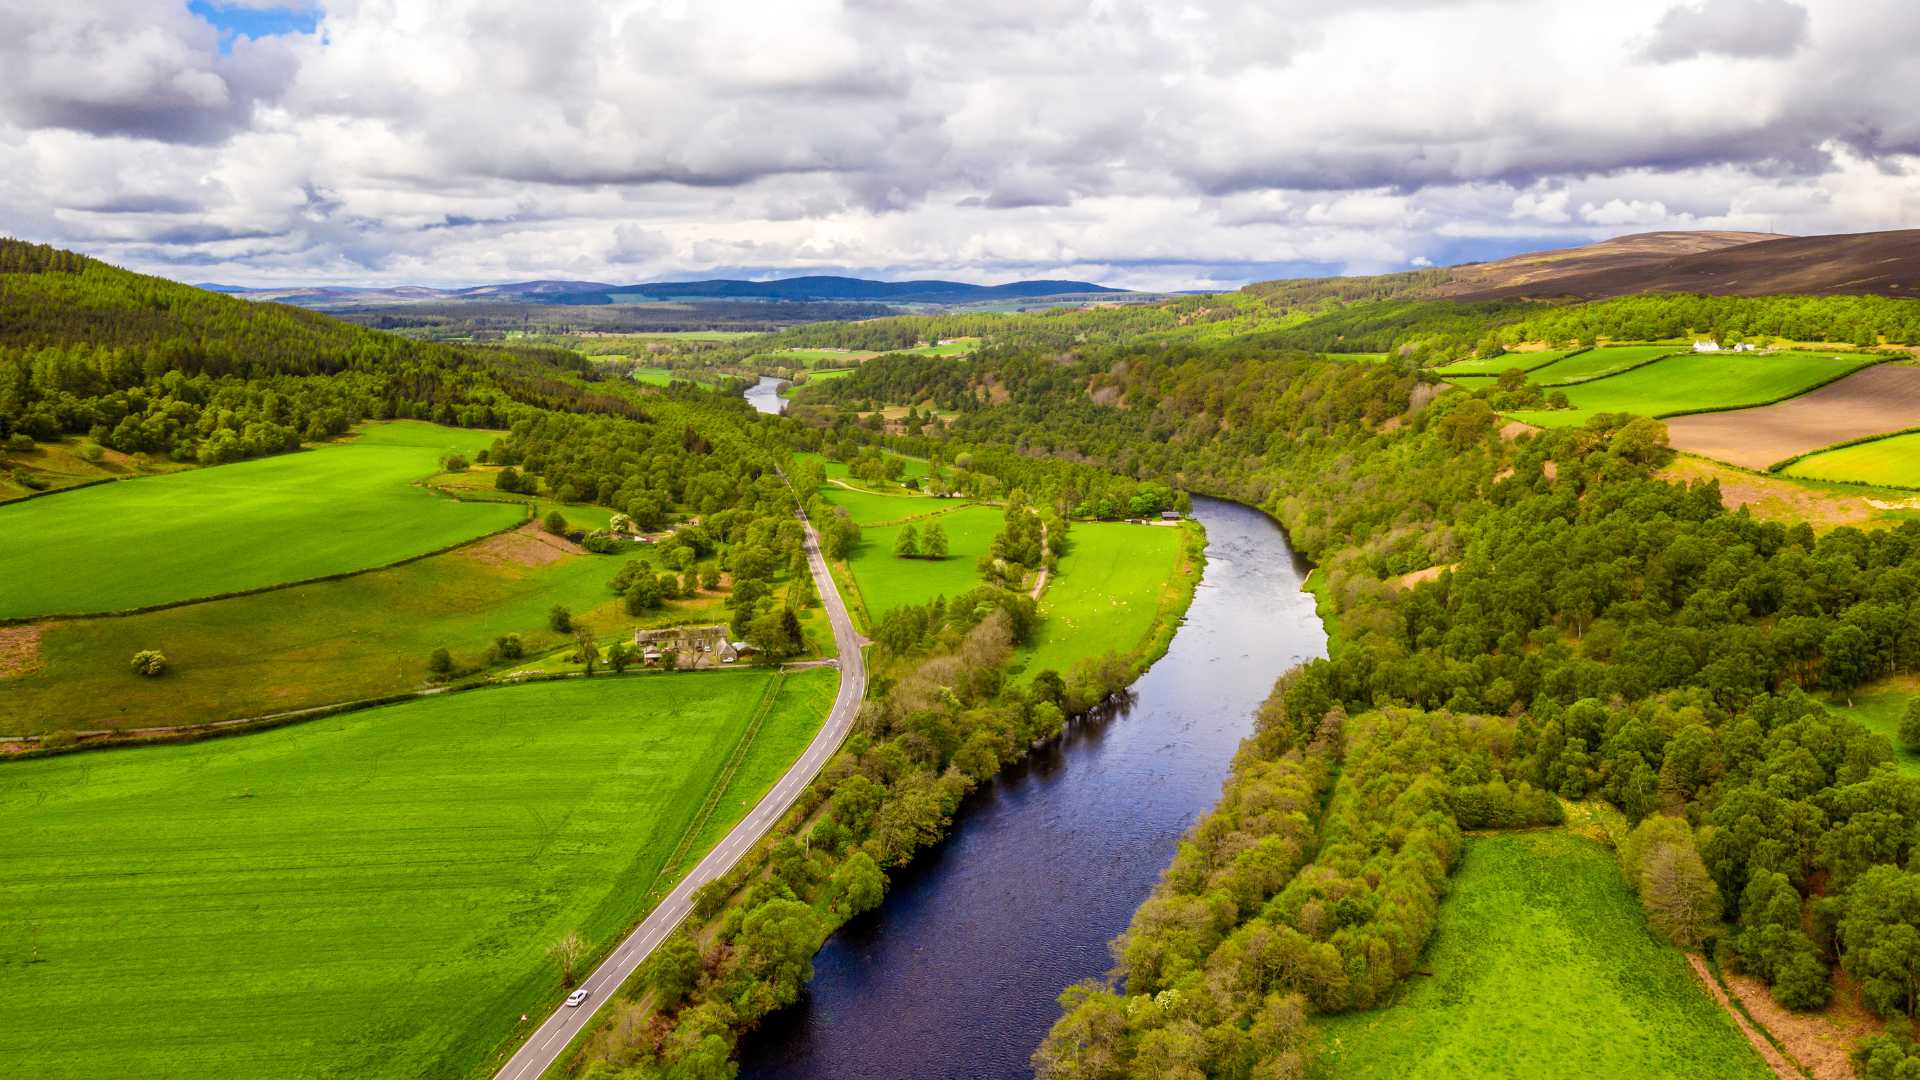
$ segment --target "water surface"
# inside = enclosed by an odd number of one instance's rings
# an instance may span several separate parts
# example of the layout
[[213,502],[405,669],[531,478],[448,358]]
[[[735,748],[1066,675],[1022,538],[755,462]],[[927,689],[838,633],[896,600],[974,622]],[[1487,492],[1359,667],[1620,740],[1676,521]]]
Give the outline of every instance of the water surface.
[[760,412],[771,414],[784,414],[787,406],[787,400],[779,394],[780,389],[788,385],[787,381],[762,375],[757,382],[744,391],[745,398]]
[[742,1046],[742,1077],[889,1080],[906,1077],[1003,1078],[1030,1075],[1029,1057],[1058,1015],[1057,996],[1068,985],[1111,969],[1108,942],[1122,930],[1173,854],[1178,837],[1217,800],[1232,756],[1277,676],[1304,659],[1324,655],[1325,639],[1310,596],[1299,591],[1306,571],[1270,518],[1238,504],[1196,498],[1195,513],[1208,530],[1207,568],[1187,618],[1165,655],[1134,685],[1131,701],[1104,718],[1077,723],[1066,736],[977,791],[960,810],[951,837],[896,877],[881,908],[844,926],[815,960],[816,976],[799,1004],[768,1019]]

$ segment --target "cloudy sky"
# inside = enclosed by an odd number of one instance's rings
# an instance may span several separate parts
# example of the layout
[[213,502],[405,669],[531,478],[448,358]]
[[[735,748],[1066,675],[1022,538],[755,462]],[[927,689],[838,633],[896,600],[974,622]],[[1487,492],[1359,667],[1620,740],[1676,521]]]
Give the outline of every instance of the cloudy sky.
[[1814,233],[1920,226],[1920,5],[1908,0],[1348,0],[1090,0],[769,0],[291,0],[8,0],[0,9],[0,231],[188,281],[460,284],[551,276],[615,281],[832,271],[993,281],[1048,275],[1145,288],[1202,288],[1274,277],[1443,264],[1657,228],[1732,228]]

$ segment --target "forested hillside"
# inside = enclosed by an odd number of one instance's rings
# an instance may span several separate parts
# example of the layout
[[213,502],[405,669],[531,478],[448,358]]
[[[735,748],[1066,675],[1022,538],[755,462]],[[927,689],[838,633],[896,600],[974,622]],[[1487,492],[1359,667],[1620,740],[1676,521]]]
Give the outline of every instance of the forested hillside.
[[360,328],[314,313],[273,304],[256,304],[124,270],[56,249],[0,239],[0,438],[20,435],[40,440],[79,434],[108,449],[210,463],[280,452],[309,440],[338,434],[367,418],[417,418],[474,427],[503,427],[531,407],[602,412],[640,418],[646,411],[631,395],[593,385],[594,369],[577,355],[558,349],[518,350],[431,345]]

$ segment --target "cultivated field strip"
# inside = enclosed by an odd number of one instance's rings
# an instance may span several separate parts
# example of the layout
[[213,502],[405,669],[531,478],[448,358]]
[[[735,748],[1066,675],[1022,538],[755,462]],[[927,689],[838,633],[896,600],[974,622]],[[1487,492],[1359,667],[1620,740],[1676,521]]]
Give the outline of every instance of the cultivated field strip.
[[[1903,364],[1879,364],[1791,400],[1762,408],[1672,418],[1667,424],[1675,448],[1757,470],[1849,440],[1920,426],[1920,368]],[[1830,476],[1825,470],[1798,471],[1794,474],[1878,482],[1873,476]]]

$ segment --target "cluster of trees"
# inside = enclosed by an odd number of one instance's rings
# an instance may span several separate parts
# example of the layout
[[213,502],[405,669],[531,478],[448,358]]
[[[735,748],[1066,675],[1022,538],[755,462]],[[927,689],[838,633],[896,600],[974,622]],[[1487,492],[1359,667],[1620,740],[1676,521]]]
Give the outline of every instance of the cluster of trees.
[[1527,317],[1498,332],[1503,342],[1538,341],[1591,343],[1599,336],[1619,340],[1659,340],[1698,334],[1726,343],[1775,337],[1808,342],[1844,342],[1870,348],[1884,341],[1903,344],[1920,344],[1920,302],[1876,296],[1792,296],[1732,297],[1689,294],[1650,294],[1568,306],[1533,310]]
[[943,526],[937,520],[926,523],[924,531],[909,521],[896,536],[893,553],[897,558],[921,558],[937,560],[946,558],[949,552],[949,541]]

